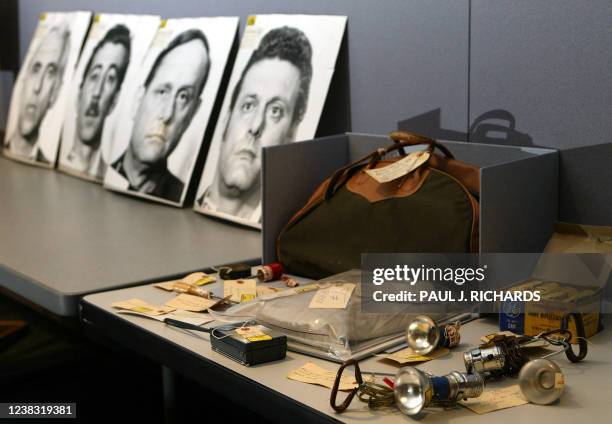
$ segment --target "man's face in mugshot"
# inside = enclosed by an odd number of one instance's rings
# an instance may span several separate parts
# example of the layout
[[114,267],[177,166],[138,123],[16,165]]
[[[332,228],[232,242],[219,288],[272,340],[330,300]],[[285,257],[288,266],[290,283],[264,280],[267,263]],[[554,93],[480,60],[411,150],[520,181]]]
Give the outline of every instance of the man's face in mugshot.
[[62,31],[53,31],[43,40],[30,60],[23,83],[19,120],[19,131],[23,137],[28,138],[36,133],[45,113],[52,103],[56,94],[54,91],[58,89],[61,81],[62,61],[65,45],[65,39]]
[[177,145],[183,133],[189,124],[199,104],[199,87],[205,82],[207,63],[209,59],[206,48],[201,40],[196,39],[180,45],[167,53],[160,63],[153,77],[145,91],[141,102],[136,113],[134,126],[130,144],[134,156],[142,163],[153,164],[168,157]]
[[123,44],[108,42],[99,48],[92,59],[90,66],[84,78],[79,92],[77,114],[77,133],[80,140],[86,145],[95,146],[99,143],[100,137],[105,117],[110,113],[115,102],[120,87],[119,74],[121,69],[126,66],[128,52]]
[[238,196],[258,184],[261,165],[261,147],[276,145],[290,141],[294,135],[295,125],[293,117],[300,86],[300,70],[288,61],[272,58],[256,62],[247,72],[243,79],[241,88],[229,117],[221,145],[219,164],[219,174],[226,195]]

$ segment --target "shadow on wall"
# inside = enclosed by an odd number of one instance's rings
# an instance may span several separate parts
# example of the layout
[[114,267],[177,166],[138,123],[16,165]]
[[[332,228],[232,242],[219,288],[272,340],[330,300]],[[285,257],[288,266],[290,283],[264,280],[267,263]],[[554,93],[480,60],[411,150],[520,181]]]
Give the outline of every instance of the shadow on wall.
[[464,132],[442,128],[441,121],[441,109],[438,108],[399,122],[398,129],[406,131],[413,131],[437,139],[457,141],[466,141],[502,145],[525,146],[534,146],[532,138],[529,134],[516,130],[516,119],[511,112],[501,109],[496,109],[485,112],[476,118],[471,125],[468,132]]

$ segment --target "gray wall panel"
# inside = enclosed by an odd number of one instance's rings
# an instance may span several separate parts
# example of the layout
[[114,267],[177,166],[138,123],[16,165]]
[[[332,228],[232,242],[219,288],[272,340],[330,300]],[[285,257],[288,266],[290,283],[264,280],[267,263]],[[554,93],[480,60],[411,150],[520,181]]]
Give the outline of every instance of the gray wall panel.
[[344,91],[340,93],[350,105],[353,132],[385,133],[394,129],[398,120],[438,108],[442,110],[444,126],[462,131],[466,130],[467,104],[468,0],[449,1],[387,0],[376,2],[365,0],[232,0],[217,1],[209,0],[107,0],[103,2],[91,0],[21,0],[20,5],[20,51],[24,56],[40,12],[85,9],[101,12],[132,13],[156,13],[167,17],[237,15],[241,17],[241,32],[248,14],[278,13],[339,14],[348,15],[348,58],[350,69],[343,77],[350,80],[350,97]]
[[[597,144],[612,141],[612,2],[608,0],[575,1],[571,0],[497,0],[493,2],[485,0],[471,0],[471,25],[470,118],[471,123],[486,110],[501,109],[510,112],[516,120],[516,130],[528,134],[536,145],[560,148]],[[472,134],[471,141],[483,141],[481,136]],[[515,134],[512,141],[523,138]]]

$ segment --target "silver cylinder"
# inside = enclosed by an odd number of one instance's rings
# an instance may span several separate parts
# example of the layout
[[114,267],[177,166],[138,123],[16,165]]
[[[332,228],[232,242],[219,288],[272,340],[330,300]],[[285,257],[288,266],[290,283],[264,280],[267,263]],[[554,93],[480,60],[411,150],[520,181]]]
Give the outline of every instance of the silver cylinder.
[[485,383],[483,377],[479,374],[468,374],[454,371],[445,376],[449,382],[450,388],[450,393],[449,398],[453,400],[459,400],[479,397],[484,390]]
[[464,352],[464,361],[467,372],[471,374],[474,373],[488,373],[502,370],[504,368],[506,359],[500,347],[498,346],[490,346],[492,347],[477,348],[470,351]]
[[549,404],[557,400],[563,392],[565,384],[563,373],[557,364],[550,360],[541,358],[529,361],[522,367],[519,376],[519,385],[522,392],[530,402],[543,405]]

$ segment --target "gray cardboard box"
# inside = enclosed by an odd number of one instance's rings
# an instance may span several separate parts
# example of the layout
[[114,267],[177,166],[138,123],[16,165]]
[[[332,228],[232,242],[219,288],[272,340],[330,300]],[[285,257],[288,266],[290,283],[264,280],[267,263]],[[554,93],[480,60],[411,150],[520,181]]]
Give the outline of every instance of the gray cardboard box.
[[560,207],[559,216],[561,221],[587,225],[593,225],[612,226],[612,190],[610,186],[612,182],[612,143],[605,143],[596,145],[560,150]]
[[[447,141],[442,141],[454,154],[457,159],[481,166],[480,229],[480,252],[541,252],[553,232],[553,223],[558,219],[558,151],[545,148],[521,147]],[[267,264],[276,260],[275,242],[278,234],[293,214],[302,207],[319,184],[337,169],[364,156],[377,148],[389,145],[391,141],[385,136],[347,133],[345,134],[285,145],[264,148],[262,168],[263,224],[263,261]],[[418,146],[407,150],[418,150]]]

